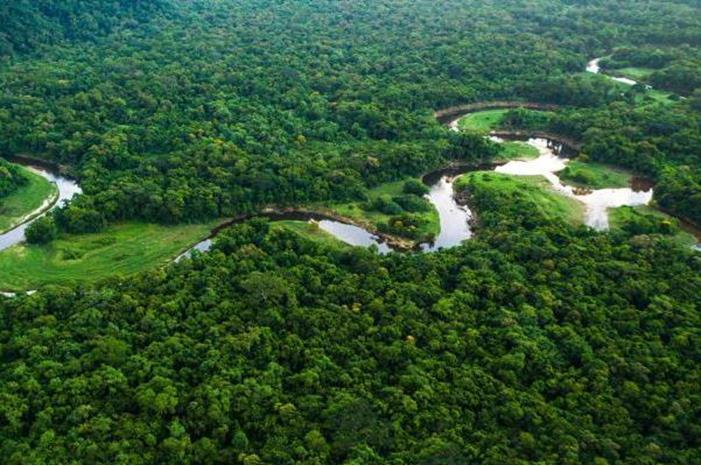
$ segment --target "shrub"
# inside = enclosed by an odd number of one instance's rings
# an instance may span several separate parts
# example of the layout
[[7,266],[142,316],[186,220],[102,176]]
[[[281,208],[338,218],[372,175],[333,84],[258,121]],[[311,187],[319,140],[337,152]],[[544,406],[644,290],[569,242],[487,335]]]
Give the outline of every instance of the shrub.
[[425,184],[418,180],[410,179],[405,182],[403,186],[403,192],[406,194],[412,194],[418,196],[422,196],[429,192],[429,188]]
[[25,232],[26,241],[31,244],[44,244],[49,242],[56,238],[58,231],[53,217],[49,216],[44,216],[36,220],[28,226]]

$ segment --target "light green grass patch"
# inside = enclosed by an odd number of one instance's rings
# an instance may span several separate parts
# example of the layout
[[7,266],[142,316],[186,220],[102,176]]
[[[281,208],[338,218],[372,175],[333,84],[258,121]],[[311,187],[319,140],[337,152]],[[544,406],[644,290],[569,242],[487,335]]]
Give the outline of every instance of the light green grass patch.
[[499,144],[502,149],[498,156],[497,156],[494,161],[525,160],[529,160],[537,158],[539,156],[539,152],[537,148],[522,141],[505,141]]
[[348,245],[322,229],[315,223],[306,221],[288,220],[283,221],[276,221],[271,224],[271,229],[286,229],[294,232],[306,239],[317,242],[320,242],[332,247],[338,248],[343,247],[348,247]]
[[487,110],[471,113],[460,119],[457,126],[462,130],[468,130],[478,132],[487,133],[499,127],[499,125],[503,117],[510,109],[497,109],[495,110]]
[[22,219],[41,207],[45,200],[57,195],[58,191],[56,185],[50,182],[41,176],[22,167],[25,176],[29,179],[29,183],[19,188],[15,191],[0,199],[0,232],[7,231],[22,221]]
[[632,174],[626,171],[608,165],[592,162],[586,162],[574,159],[570,161],[565,169],[557,173],[560,179],[570,185],[584,187],[594,189],[617,188],[622,188],[630,186]]
[[631,79],[638,81],[645,81],[655,70],[651,68],[637,67],[627,67],[614,70],[610,72],[612,75],[625,77]]
[[585,207],[581,202],[563,195],[553,190],[551,185],[543,176],[520,176],[503,174],[490,171],[480,171],[466,174],[460,177],[456,182],[455,186],[458,191],[468,189],[485,193],[504,198],[518,198],[531,204],[546,217],[552,219],[559,218],[573,225],[578,225],[583,222]]
[[22,291],[37,288],[46,284],[71,284],[93,281],[115,275],[127,275],[168,263],[181,252],[208,235],[219,222],[215,221],[205,224],[168,226],[140,223],[125,223],[112,225],[100,233],[75,235],[66,235],[46,245],[34,245],[20,244],[0,253],[0,291]]
[[656,89],[649,89],[643,94],[636,96],[636,104],[641,105],[650,103],[655,104],[659,103],[667,105],[677,102],[680,99],[672,93]]

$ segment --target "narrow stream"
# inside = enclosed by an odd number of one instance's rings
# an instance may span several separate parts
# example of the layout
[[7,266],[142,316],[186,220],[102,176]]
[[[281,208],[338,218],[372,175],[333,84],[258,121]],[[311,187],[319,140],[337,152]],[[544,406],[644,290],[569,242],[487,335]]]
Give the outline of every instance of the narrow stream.
[[[588,62],[586,67],[586,71],[596,74],[601,74],[600,62],[603,58],[597,58]],[[629,78],[612,76],[607,74],[606,76],[615,81],[620,82],[624,84],[632,86],[638,84],[638,82]]]
[[[473,235],[470,226],[472,213],[468,206],[459,204],[456,200],[454,190],[454,182],[458,177],[454,174],[440,174],[437,180],[430,182],[430,191],[426,196],[439,213],[440,225],[440,232],[432,243],[424,243],[419,246],[423,252],[433,252],[443,248],[455,247]],[[423,179],[428,183],[431,174]]]

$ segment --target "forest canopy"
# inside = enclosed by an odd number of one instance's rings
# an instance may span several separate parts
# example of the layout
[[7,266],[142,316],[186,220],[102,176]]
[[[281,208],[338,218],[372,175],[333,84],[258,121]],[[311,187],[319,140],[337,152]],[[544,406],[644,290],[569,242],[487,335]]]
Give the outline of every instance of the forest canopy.
[[[496,192],[477,182],[467,185],[477,236],[458,247],[429,254],[388,254],[311,239],[263,219],[248,219],[220,232],[212,251],[131,276],[119,275],[91,284],[44,286],[32,294],[0,298],[0,461],[13,463],[700,463],[701,447],[701,255],[669,238],[670,222],[643,216],[621,228],[600,232],[549,215],[519,191]],[[31,226],[26,238],[48,251],[57,235],[87,235],[130,220],[178,225],[258,213],[262,208],[357,202],[393,218],[383,228],[415,235],[414,216],[426,209],[423,184],[405,180],[454,163],[484,163],[499,155],[499,148],[477,132],[452,132],[435,118],[436,109],[494,100],[548,104],[548,113],[513,109],[502,122],[511,129],[548,131],[578,142],[581,158],[631,170],[655,183],[653,203],[678,217],[701,225],[701,5],[695,0],[439,0],[295,0],[15,1],[0,4],[0,154],[32,157],[56,164],[78,179],[84,193]],[[583,70],[597,56],[605,73],[640,72],[655,89],[624,85]],[[23,183],[15,166],[1,162],[0,196]],[[400,194],[369,197],[371,190],[388,182],[401,183]]]

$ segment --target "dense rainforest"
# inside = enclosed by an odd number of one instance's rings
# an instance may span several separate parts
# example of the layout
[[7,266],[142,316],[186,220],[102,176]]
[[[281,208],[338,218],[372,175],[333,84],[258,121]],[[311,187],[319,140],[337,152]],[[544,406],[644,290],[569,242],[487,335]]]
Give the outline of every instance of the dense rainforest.
[[77,40],[92,41],[117,29],[133,28],[148,21],[150,17],[159,12],[166,13],[170,10],[165,0],[123,0],[108,2],[97,0],[63,0],[59,2],[50,0],[13,0],[2,3],[0,9],[0,61],[16,54],[32,52],[46,45]]
[[[659,224],[601,233],[548,216],[520,192],[500,195],[475,184],[467,186],[478,235],[462,246],[430,254],[388,254],[313,241],[258,218],[224,229],[211,252],[137,275],[72,286],[45,286],[32,295],[0,299],[0,461],[18,463],[697,463],[701,457],[701,255],[662,236]],[[291,0],[17,1],[0,4],[0,154],[29,156],[54,163],[79,180],[84,193],[35,224],[27,239],[49,242],[58,232],[89,233],[128,219],[174,225],[258,212],[263,207],[369,199],[368,192],[379,184],[417,176],[455,161],[487,161],[499,153],[495,145],[478,134],[450,131],[433,117],[436,109],[478,101],[519,100],[558,105],[548,116],[517,110],[506,115],[508,126],[552,131],[581,142],[583,157],[630,169],[655,181],[655,203],[678,216],[701,224],[701,6],[694,0],[417,0]],[[422,185],[407,183],[401,196],[374,198],[372,208],[388,214],[424,209]],[[643,84],[630,87],[584,71],[586,63],[597,56],[605,73],[641,73],[641,81],[673,94],[658,100]],[[15,190],[22,177],[0,164],[0,190]]]
[[[51,48],[39,58],[17,56],[0,71],[0,152],[33,154],[74,167],[85,192],[84,199],[73,204],[71,218],[89,217],[68,226],[68,230],[97,229],[106,222],[138,218],[167,222],[187,222],[259,210],[262,205],[362,198],[367,186],[440,166],[454,153],[450,137],[431,116],[434,109],[475,100],[521,98],[582,107],[602,106],[624,100],[618,89],[606,80],[579,75],[587,60],[616,46],[654,41],[670,47],[682,39],[692,47],[698,43],[698,9],[683,4],[641,5],[637,1],[612,13],[606,3],[541,1],[536,11],[517,2],[286,2],[172,2],[158,11],[140,15],[146,26],[118,28],[112,35]],[[122,17],[129,18],[141,2],[124,2]],[[684,26],[682,35],[666,26],[673,23]],[[13,37],[12,23],[2,24]],[[637,25],[641,17],[647,22],[644,29]]]

